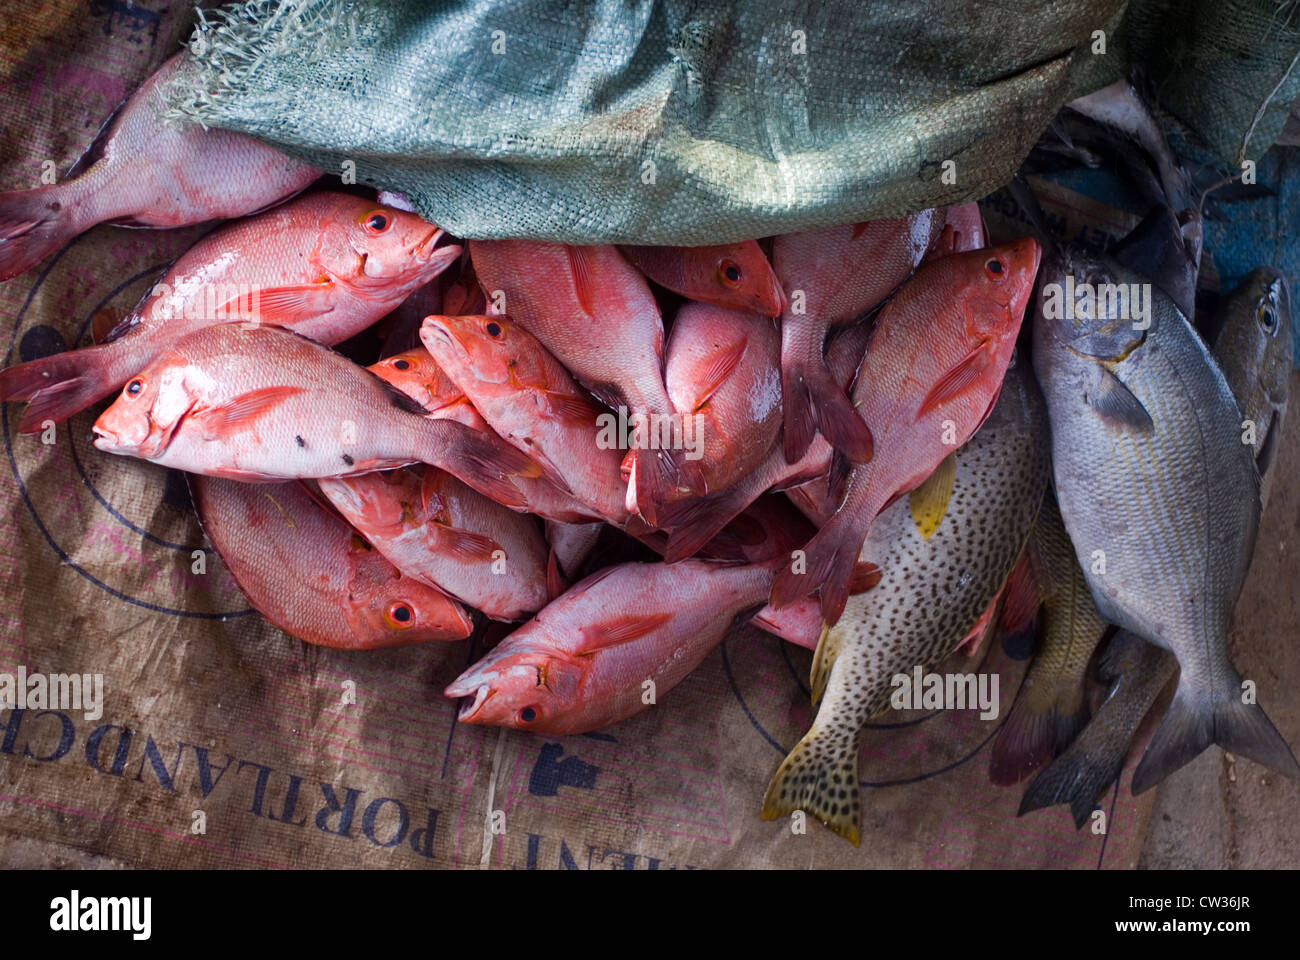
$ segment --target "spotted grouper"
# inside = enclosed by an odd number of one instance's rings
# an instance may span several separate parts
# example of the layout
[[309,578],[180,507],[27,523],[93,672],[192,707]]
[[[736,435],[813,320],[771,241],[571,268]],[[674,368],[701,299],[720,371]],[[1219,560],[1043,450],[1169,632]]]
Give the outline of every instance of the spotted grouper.
[[857,845],[860,839],[859,734],[866,721],[889,707],[892,677],[939,662],[959,645],[1003,587],[1016,564],[1034,523],[1050,472],[1044,405],[1025,363],[1010,368],[998,400],[982,428],[915,491],[895,502],[876,518],[859,558],[879,566],[883,580],[872,590],[850,598],[844,616],[822,634],[813,663],[810,686],[818,709],[813,725],[777,770],[764,798],[762,816],[770,820],[802,808]]

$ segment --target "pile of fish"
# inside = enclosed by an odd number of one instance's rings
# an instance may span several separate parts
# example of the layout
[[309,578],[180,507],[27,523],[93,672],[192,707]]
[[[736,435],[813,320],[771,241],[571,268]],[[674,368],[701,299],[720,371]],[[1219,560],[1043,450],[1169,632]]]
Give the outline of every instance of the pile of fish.
[[[156,106],[169,62],[115,115],[88,161],[65,183],[0,196],[0,279],[14,277],[97,222],[167,227],[228,218],[178,259],[136,309],[99,343],[0,371],[0,400],[27,402],[17,429],[36,433],[117,394],[93,425],[97,449],[186,471],[203,530],[252,604],[273,624],[309,643],[356,650],[469,637],[488,618],[517,626],[444,691],[463,700],[459,720],[556,734],[588,732],[648,709],[744,621],[812,650],[813,725],[772,777],[761,812],[769,820],[802,809],[859,843],[858,734],[889,705],[891,679],[996,637],[1036,633],[1039,650],[992,751],[991,778],[1011,785],[1037,771],[1022,809],[1069,802],[1080,823],[1118,773],[1139,724],[1177,669],[1177,689],[1133,780],[1142,791],[1213,743],[1294,776],[1300,768],[1226,656],[1226,628],[1251,556],[1260,511],[1259,478],[1278,440],[1291,354],[1290,302],[1282,276],[1264,268],[1224,302],[1206,341],[1194,326],[1200,223],[1177,169],[1144,134],[1149,118],[1126,89],[1095,100],[1075,118],[1126,135],[1157,201],[1149,219],[1110,257],[1061,246],[1044,234],[991,246],[975,204],[707,248],[580,247],[515,240],[455,242],[391,195],[310,186],[321,174],[237,134],[159,125]],[[1091,717],[1085,688],[1094,672],[1109,692]],[[1122,296],[1085,297],[1108,283]]]

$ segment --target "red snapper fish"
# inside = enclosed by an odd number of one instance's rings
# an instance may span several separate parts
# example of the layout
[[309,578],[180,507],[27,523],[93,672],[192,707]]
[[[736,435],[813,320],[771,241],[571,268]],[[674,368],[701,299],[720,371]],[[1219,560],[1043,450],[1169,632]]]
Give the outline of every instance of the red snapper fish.
[[[666,378],[670,398],[677,410],[694,421],[693,434],[699,446],[699,465],[709,491],[729,487],[760,464],[776,441],[781,422],[780,335],[773,321],[755,314],[702,303],[687,303],[678,311],[668,340]],[[669,502],[682,497],[669,495]]]
[[304,196],[261,215],[221,227],[198,242],[176,262],[140,306],[110,333],[105,343],[38,359],[0,371],[0,400],[30,400],[19,426],[20,432],[38,432],[46,420],[59,422],[109,395],[184,336],[211,324],[245,319],[283,326],[325,344],[336,344],[370,326],[459,256],[459,246],[438,246],[444,231],[411,214],[375,205],[373,201],[341,193],[322,192]]
[[448,697],[465,697],[458,717],[462,722],[510,727],[558,735],[588,732],[629,718],[645,708],[644,692],[652,688],[657,699],[673,688],[719,644],[733,621],[762,606],[773,576],[770,566],[725,564],[690,559],[680,564],[632,563],[605,568],[571,588],[456,679],[444,692]]
[[535,519],[510,510],[480,494],[444,472],[425,466],[318,481],[321,491],[340,514],[404,575],[438,588],[496,620],[519,620],[544,606],[548,599],[547,576],[548,550]]
[[333,512],[326,509],[298,482],[253,485],[217,478],[190,476],[190,487],[204,532],[252,606],[275,626],[308,643],[341,649],[364,650],[409,643],[465,639],[473,631],[473,622],[466,611],[442,591],[404,576]]
[[940,235],[944,221],[942,210],[927,210],[909,217],[866,222],[777,237],[773,243],[773,266],[789,299],[781,318],[782,344],[781,357],[785,458],[793,464],[803,456],[817,431],[855,464],[872,459],[872,424],[864,422],[825,365],[823,351],[829,330],[853,321],[888,297],[910,275]]
[[753,312],[765,317],[779,317],[785,305],[784,292],[769,262],[756,241],[750,240],[733,244],[697,247],[647,246],[620,246],[619,250],[637,269],[660,285],[691,300],[731,309]]
[[182,59],[179,54],[166,61],[117,111],[64,182],[27,190],[0,194],[0,282],[16,276],[100,222],[135,227],[173,228],[213,220],[247,216],[289,198],[320,177],[320,172],[255,139],[231,131],[163,121],[163,88],[175,75]]
[[163,352],[153,363],[129,380],[119,396],[94,424],[95,446],[105,452],[134,456],[188,472],[250,481],[347,476],[423,462],[445,469],[497,501],[526,510],[528,501],[510,481],[511,476],[540,473],[536,464],[492,435],[480,433],[451,420],[426,419],[423,409],[370,373],[326,347],[279,327],[233,323],[203,328]]
[[581,388],[536,337],[506,314],[426,317],[420,336],[430,355],[465,394],[489,425],[505,440],[537,460],[589,509],[588,519],[603,519],[620,526],[628,520],[620,468],[622,454],[614,444],[601,444],[601,418],[615,419]]
[[996,247],[933,260],[922,267],[882,310],[854,390],[854,404],[865,419],[876,424],[876,447],[881,456],[852,470],[843,503],[806,547],[805,564],[791,564],[777,575],[771,602],[778,607],[819,590],[824,618],[829,625],[838,621],[847,600],[852,572],[872,521],[885,506],[929,477],[949,453],[965,443],[991,411],[1009,364],[1042,251],[1034,240],[1025,238]]
[[582,384],[613,409],[625,408],[629,421],[647,426],[633,434],[626,507],[654,525],[658,506],[673,496],[700,494],[707,489],[697,463],[686,458],[678,441],[685,427],[669,398],[663,375],[663,325],[658,305],[643,276],[612,246],[577,246],[521,240],[470,241],[474,269],[493,313],[506,313],[531,333]]

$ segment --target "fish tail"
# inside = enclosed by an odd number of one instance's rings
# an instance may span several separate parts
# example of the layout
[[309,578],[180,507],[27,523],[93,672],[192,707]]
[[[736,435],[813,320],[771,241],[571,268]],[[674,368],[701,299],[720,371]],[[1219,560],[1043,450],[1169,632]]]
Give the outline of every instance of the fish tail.
[[771,597],[772,604],[779,607],[791,603],[819,589],[823,618],[827,624],[834,625],[842,614],[850,594],[857,562],[866,533],[855,521],[860,512],[848,509],[847,505],[834,515],[808,543],[802,551],[796,551],[795,555],[776,578]]
[[1241,680],[1235,669],[1227,667],[1224,685],[1217,691],[1209,691],[1196,686],[1185,670],[1181,673],[1174,697],[1133,776],[1132,790],[1135,795],[1140,794],[1192,760],[1211,744],[1217,744],[1227,751],[1244,756],[1295,779],[1300,779],[1300,767],[1286,742],[1257,703],[1242,703]]
[[1061,803],[1069,803],[1076,828],[1082,828],[1095,808],[1097,797],[1119,777],[1129,745],[1127,738],[1115,743],[1098,736],[1096,745],[1085,731],[1080,738],[1035,777],[1024,793],[1018,812],[1018,816]]
[[871,433],[842,387],[838,384],[820,356],[806,363],[794,362],[782,369],[784,416],[783,447],[787,463],[796,463],[806,452],[818,429],[829,443],[854,463],[867,463],[873,456],[873,442]]
[[858,750],[856,737],[835,729],[824,730],[815,724],[788,755],[775,773],[763,799],[761,818],[766,821],[789,815],[797,810],[804,810],[856,846],[860,845],[860,821],[861,795],[857,768]]
[[30,190],[0,193],[0,282],[15,277],[60,248],[78,232],[71,215],[71,207],[52,202],[51,192],[60,190],[59,184]]
[[1052,689],[1022,689],[995,740],[991,754],[989,774],[991,783],[1008,787],[1019,782],[1067,748],[1085,726],[1090,716],[1081,685],[1058,684]]
[[108,345],[90,347],[54,354],[9,367],[0,372],[0,400],[7,401],[29,400],[29,404],[18,424],[19,433],[38,433],[47,422],[60,422],[88,407],[111,393],[120,385],[122,374],[111,361],[114,353]]
[[541,478],[545,476],[539,464],[495,435],[477,431],[453,420],[422,421],[427,424],[428,447],[421,459],[427,463],[445,470],[486,496],[512,509],[521,511],[528,508],[528,500],[518,485],[513,482],[514,478]]
[[757,498],[758,494],[751,492],[743,482],[708,495],[691,500],[686,500],[666,505],[662,510],[659,518],[663,528],[670,531],[664,554],[665,562],[673,563],[696,554]]

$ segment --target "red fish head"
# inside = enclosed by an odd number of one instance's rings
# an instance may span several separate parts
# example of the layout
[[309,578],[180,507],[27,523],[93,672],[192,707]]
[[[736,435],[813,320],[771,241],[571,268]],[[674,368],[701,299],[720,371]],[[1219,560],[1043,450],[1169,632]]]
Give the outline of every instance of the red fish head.
[[698,294],[695,298],[717,305],[750,311],[769,317],[779,316],[785,308],[786,302],[784,291],[769,262],[756,241],[751,241],[719,247],[698,248],[698,253],[688,248],[683,252],[688,260],[688,288]]
[[433,357],[448,369],[474,378],[480,386],[497,385],[513,388],[534,379],[538,372],[537,343],[528,333],[504,315],[481,315],[451,316],[435,315],[426,318],[420,332],[421,339]]
[[461,246],[445,244],[446,234],[442,229],[414,214],[350,196],[339,198],[337,205],[323,217],[320,239],[311,257],[325,273],[338,281],[354,287],[400,291],[424,284],[450,266],[462,253]]
[[463,674],[443,691],[447,697],[464,697],[458,717],[461,722],[544,732],[563,732],[574,708],[580,705],[582,666],[549,652],[520,649],[491,654]]
[[102,451],[151,459],[158,457],[166,450],[185,416],[197,402],[185,383],[185,367],[183,362],[173,362],[166,354],[147,369],[133,377],[125,384],[117,400],[99,416],[93,427],[95,447]]
[[1030,297],[1041,256],[1041,248],[1033,238],[1025,237],[996,247],[958,255],[953,258],[956,276],[963,287],[969,303],[977,308],[967,310],[967,334],[972,340],[1001,342],[1016,339]]
[[354,635],[369,647],[429,641],[446,641],[463,639],[473,632],[473,622],[463,607],[440,590],[400,574],[359,537],[354,536],[351,553],[353,568],[344,614]]
[[419,347],[411,351],[391,356],[367,368],[431,412],[453,404],[466,402],[465,395],[445,373],[426,349]]

